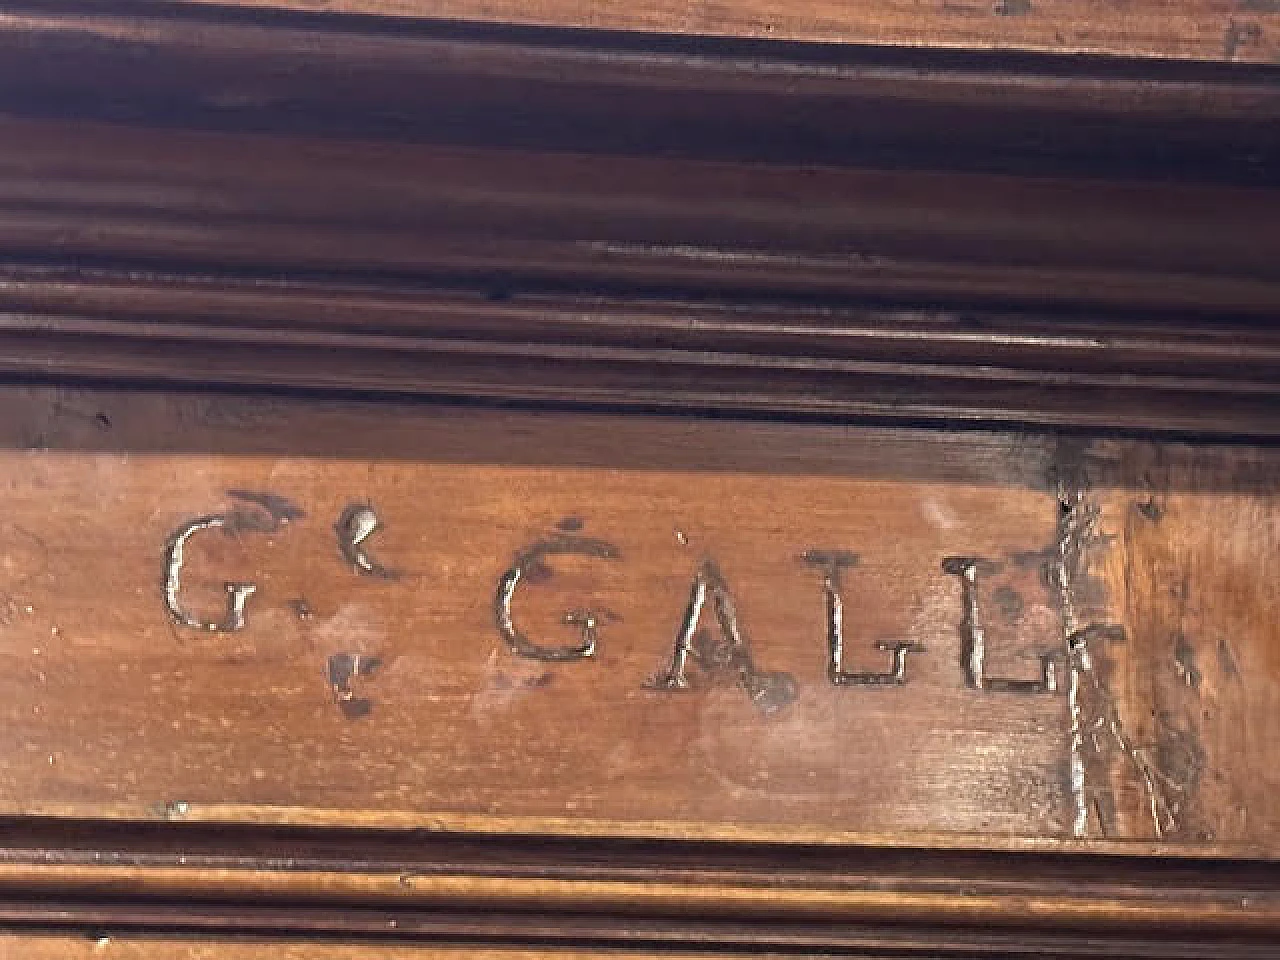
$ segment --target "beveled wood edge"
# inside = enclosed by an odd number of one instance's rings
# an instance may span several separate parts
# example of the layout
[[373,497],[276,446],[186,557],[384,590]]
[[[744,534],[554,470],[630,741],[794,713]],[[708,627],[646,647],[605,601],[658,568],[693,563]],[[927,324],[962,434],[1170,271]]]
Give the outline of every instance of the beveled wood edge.
[[25,927],[195,932],[202,936],[265,933],[279,937],[364,936],[419,939],[676,946],[741,945],[812,949],[889,947],[903,955],[1010,955],[1011,946],[1043,956],[1111,956],[1183,956],[1197,944],[1225,944],[1226,956],[1250,956],[1280,933],[1280,879],[1273,861],[1160,856],[1150,849],[1113,853],[951,850],[935,847],[816,846],[803,842],[705,841],[402,830],[389,832],[329,826],[300,829],[257,824],[126,823],[7,817],[0,826],[0,925]]
[[0,863],[0,891],[46,896],[72,896],[93,893],[149,899],[208,900],[375,903],[441,907],[453,904],[483,904],[489,910],[568,912],[720,918],[754,916],[814,921],[1000,925],[1013,927],[1029,924],[1071,928],[1098,927],[1195,930],[1257,935],[1280,931],[1280,897],[1274,889],[1230,890],[1225,897],[1210,897],[1204,888],[1179,898],[1162,889],[1130,894],[1128,898],[1068,894],[1059,889],[1036,890],[1030,882],[1014,893],[925,893],[900,890],[793,888],[770,884],[712,884],[699,879],[690,882],[491,877],[447,874],[427,876],[413,871],[370,872],[273,869],[250,861],[240,867],[48,865]]
[[1201,3],[1180,7],[1178,17],[1170,17],[1160,5],[1135,4],[1122,10],[1100,10],[1090,3],[1066,3],[1047,8],[970,8],[926,7],[890,2],[869,3],[853,9],[821,4],[785,7],[746,0],[691,11],[666,2],[637,6],[558,0],[534,5],[504,0],[186,0],[231,9],[338,12],[348,16],[415,18],[430,16],[535,24],[606,27],[636,31],[673,31],[695,35],[813,39],[842,43],[871,41],[909,47],[922,46],[963,49],[1044,50],[1081,55],[1096,54],[1183,58],[1199,61],[1266,61],[1275,58],[1274,11],[1264,4],[1242,4],[1231,8]]
[[1147,840],[1078,839],[1068,836],[973,835],[935,831],[854,831],[782,824],[718,823],[679,820],[624,820],[578,817],[522,816],[439,811],[349,809],[283,805],[215,804],[174,801],[163,805],[121,804],[46,804],[0,813],[0,827],[28,822],[56,832],[62,825],[77,829],[153,829],[159,825],[221,826],[254,832],[278,828],[358,830],[386,836],[409,833],[418,836],[466,836],[499,840],[504,837],[541,837],[561,840],[652,841],[879,850],[933,850],[986,855],[990,853],[1149,857],[1188,860],[1229,860],[1269,862],[1273,859],[1266,847],[1247,843],[1177,843]]

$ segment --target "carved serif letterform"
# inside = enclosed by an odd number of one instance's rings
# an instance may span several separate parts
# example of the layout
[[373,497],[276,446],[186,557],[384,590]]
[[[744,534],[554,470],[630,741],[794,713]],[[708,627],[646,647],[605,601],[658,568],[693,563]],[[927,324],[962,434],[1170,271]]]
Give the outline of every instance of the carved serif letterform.
[[986,639],[981,617],[979,598],[979,576],[999,572],[1000,565],[980,557],[954,556],[945,558],[942,562],[943,572],[961,578],[964,612],[960,627],[963,641],[962,658],[967,686],[974,689],[1025,694],[1054,693],[1058,688],[1055,656],[1051,654],[1040,655],[1041,679],[1018,679],[988,676],[985,669],[986,651]]
[[[795,700],[797,691],[794,679],[789,673],[762,671],[757,668],[747,639],[741,628],[734,600],[728,585],[715,562],[707,558],[702,564],[695,577],[689,601],[677,635],[671,659],[665,669],[650,681],[649,687],[662,690],[686,690],[691,686],[686,670],[690,659],[709,673],[720,673],[732,676],[756,706],[766,713],[775,712]],[[709,631],[698,629],[708,598],[712,602],[721,640],[716,644]]]
[[567,612],[563,618],[564,624],[578,627],[582,633],[579,644],[564,646],[544,646],[534,642],[515,624],[512,607],[516,590],[523,581],[538,582],[551,578],[551,571],[545,562],[548,557],[556,555],[574,555],[605,560],[618,560],[621,556],[617,547],[603,540],[583,536],[557,535],[536,543],[517,554],[514,564],[501,576],[495,601],[495,614],[499,631],[510,649],[519,656],[545,661],[569,661],[593,657],[597,646],[599,625],[602,620],[617,620],[617,615],[609,611],[578,609]]
[[926,651],[920,643],[901,641],[895,642],[879,641],[875,648],[890,653],[890,668],[884,672],[862,671],[847,671],[843,666],[844,654],[843,571],[856,565],[858,558],[856,554],[842,550],[821,550],[813,549],[802,555],[803,562],[818,568],[823,573],[826,602],[827,641],[828,653],[827,671],[830,682],[836,685],[859,685],[878,686],[903,685],[906,681],[906,661],[909,653]]
[[188,611],[180,601],[181,581],[187,544],[197,534],[203,531],[216,529],[233,536],[249,532],[270,534],[277,532],[289,523],[304,516],[304,512],[290,501],[278,495],[231,489],[228,494],[236,504],[227,512],[199,517],[183,525],[168,539],[164,561],[165,575],[163,587],[164,602],[171,618],[177,625],[213,632],[234,632],[246,627],[246,607],[248,600],[258,589],[252,582],[226,581],[227,605],[223,620],[207,621]]

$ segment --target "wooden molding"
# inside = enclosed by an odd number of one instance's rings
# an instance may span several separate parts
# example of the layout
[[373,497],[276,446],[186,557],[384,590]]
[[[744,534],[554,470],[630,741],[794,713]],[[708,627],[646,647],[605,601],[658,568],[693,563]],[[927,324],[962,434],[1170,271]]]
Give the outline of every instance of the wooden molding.
[[[1277,450],[1280,437],[1280,67],[1213,61],[1267,57],[1270,11],[1221,9],[1156,24],[1148,3],[1048,41],[1040,10],[979,49],[944,13],[345,3],[6,3],[0,16],[0,955],[72,956],[69,937],[142,960],[315,948],[337,957],[576,957],[604,948],[666,957],[809,952],[894,957],[1273,957],[1280,936],[1280,806],[1275,802]],[[592,643],[591,657],[549,656],[519,622]]]
[[852,308],[548,293],[491,294],[396,285],[216,278],[86,269],[58,270],[13,267],[0,283],[0,369],[11,376],[50,380],[264,388],[676,410],[1051,426],[1272,437],[1280,431],[1280,338],[1266,326],[1113,322],[1039,314],[895,307]]
[[1273,435],[1276,418],[1274,317],[1280,298],[1274,266],[1279,248],[1280,90],[1276,70],[1149,61],[1082,60],[736,41],[253,12],[182,4],[16,5],[0,26],[0,259],[5,260],[3,368],[12,376],[124,382],[217,384],[726,411]]
[[219,937],[358,937],[375,942],[533,942],[560,949],[583,943],[642,951],[707,948],[749,950],[846,951],[873,956],[1191,957],[1204,950],[1233,959],[1266,957],[1280,925],[1272,865],[1210,859],[1192,862],[1120,855],[1097,858],[1027,853],[988,854],[942,850],[639,841],[629,843],[474,835],[195,827],[172,824],[148,827],[30,820],[4,827],[5,852],[0,867],[0,924],[34,930],[96,928]]

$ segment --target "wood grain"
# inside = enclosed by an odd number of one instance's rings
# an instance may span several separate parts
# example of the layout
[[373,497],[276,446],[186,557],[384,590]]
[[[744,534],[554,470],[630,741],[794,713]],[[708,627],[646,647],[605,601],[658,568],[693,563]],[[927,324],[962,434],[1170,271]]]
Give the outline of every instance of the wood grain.
[[[578,948],[514,947],[465,947],[438,944],[398,945],[394,944],[305,942],[301,943],[278,940],[194,941],[182,938],[112,934],[68,936],[0,934],[0,957],[4,960],[146,960],[268,960],[388,960],[584,960],[601,956],[601,951]],[[737,958],[784,955],[814,957],[838,955],[819,951],[807,951],[801,954],[709,951],[660,951],[649,949],[627,954],[638,958],[668,957],[672,960],[694,960],[714,956]],[[1211,944],[1217,956],[1236,958],[1263,958],[1267,947],[1252,948],[1229,944]],[[1145,952],[1139,944],[1129,956],[1193,957],[1174,948],[1162,954]],[[857,956],[871,960],[893,955],[879,952],[860,952]]]
[[1275,4],[1241,0],[957,4],[605,6],[569,2],[147,2],[9,4],[0,18],[0,913],[0,956],[247,960],[268,956],[578,960],[589,952],[628,956],[828,955],[907,958],[1271,958],[1280,939],[1279,658],[1276,270],[1280,136]]
[[[362,960],[371,956],[388,960],[449,960],[584,960],[599,955],[589,951],[523,949],[468,949],[444,946],[389,946],[375,949],[367,945],[263,942],[195,943],[178,939],[131,938],[127,936],[67,937],[0,934],[0,957],[4,960],[154,960],[295,960]],[[673,953],[672,960],[686,960],[698,954],[682,956]]]
[[[5,960],[182,960],[363,960],[373,957],[383,960],[560,960],[586,960],[599,956],[598,952],[566,949],[508,948],[464,948],[442,945],[373,947],[368,944],[346,944],[259,942],[195,943],[178,939],[102,935],[97,937],[23,936],[0,933],[0,959]],[[704,954],[670,953],[671,960],[692,960]]]
[[617,2],[587,3],[582,0],[545,0],[536,4],[498,0],[232,0],[237,7],[400,17],[426,17],[672,33],[851,43],[1182,58],[1203,60],[1272,62],[1277,56],[1280,19],[1270,3],[1185,0],[1172,4],[1149,0],[1118,7],[1095,0],[1064,0],[1054,3],[914,3],[907,0],[882,0],[860,4],[833,2],[784,3],[779,0],[729,0],[725,2],[689,4],[665,2],[640,6]]
[[[1040,840],[1159,842],[1177,849],[1274,855],[1280,822],[1266,779],[1250,772],[1274,748],[1276,703],[1271,699],[1275,464],[1269,451],[1113,442],[1079,451],[1037,436],[739,424],[401,407],[10,391],[6,400],[7,618],[4,722],[10,738],[0,789],[6,813],[157,820],[426,825],[642,836],[960,838],[977,847]],[[1090,647],[1096,668],[1079,676],[1089,744],[1074,746],[1068,693],[1022,695],[970,689],[964,681],[960,579],[942,572],[944,556],[973,553],[1005,564],[982,588],[991,674],[1035,678],[1037,654],[1063,651],[1065,614],[1044,565],[1062,534],[1053,477],[1089,470],[1101,526],[1082,538],[1073,619],[1124,626],[1129,640]],[[758,670],[790,673],[797,695],[758,708],[732,671],[691,664],[692,690],[671,692],[648,686],[669,660],[696,571],[713,558],[731,589]],[[181,595],[199,619],[218,618],[226,579],[256,582],[245,630],[216,635],[171,623],[160,592],[166,540],[190,519],[233,509],[238,488],[289,498],[307,517],[273,534],[206,532],[191,538]],[[545,663],[514,655],[495,624],[495,591],[520,550],[567,535],[607,538],[623,559],[552,558],[553,578],[516,595],[514,614],[541,643],[573,641],[559,619],[567,608],[604,609],[598,655],[582,662]],[[850,658],[855,669],[884,670],[878,640],[922,642],[903,687],[833,687],[826,678],[826,617],[820,572],[799,561],[812,548],[855,550],[862,560],[846,577]],[[333,528],[346,505],[368,502],[386,526],[371,542],[379,560],[404,572],[397,580],[358,577],[339,551]],[[351,682],[369,715],[349,715],[327,671],[330,657],[378,657],[379,669]],[[1174,588],[1187,591],[1196,615],[1148,612]],[[1086,785],[1072,790],[1072,750],[1088,758]],[[1234,571],[1233,592],[1213,589],[1206,570]],[[1209,513],[1213,536],[1187,528]]]
[[15,8],[0,23],[0,110],[16,117],[102,122],[163,132],[176,129],[577,154],[833,167],[979,172],[1108,180],[1276,185],[1280,106],[1274,69],[1264,66],[1077,57],[985,56],[957,51],[690,38],[411,19],[289,18],[207,5],[104,4]]

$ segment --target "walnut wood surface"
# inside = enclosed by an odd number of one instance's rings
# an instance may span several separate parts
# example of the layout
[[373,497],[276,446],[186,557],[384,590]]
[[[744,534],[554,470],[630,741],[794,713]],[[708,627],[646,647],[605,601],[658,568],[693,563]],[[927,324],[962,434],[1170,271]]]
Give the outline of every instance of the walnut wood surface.
[[[15,937],[0,942],[0,954],[5,960],[65,958],[72,960],[105,958],[121,960],[293,960],[369,960],[446,960],[453,957],[479,958],[483,960],[581,960],[586,957],[599,957],[599,951],[551,950],[542,949],[460,950],[431,945],[409,946],[387,946],[327,944],[295,944],[272,941],[255,943],[217,942],[195,943],[187,940],[117,937],[91,938]],[[713,956],[744,957],[761,955],[750,951],[734,954],[645,952],[637,955],[645,957],[668,956],[676,960],[691,960]],[[1218,957],[1264,957],[1263,952],[1216,947]],[[861,953],[858,957],[879,960],[887,954]],[[799,956],[820,957],[828,954],[809,952]]]
[[[599,955],[590,951],[532,949],[528,948],[488,949],[465,949],[443,946],[393,946],[374,948],[367,944],[291,944],[276,942],[193,943],[179,939],[138,938],[121,935],[93,937],[23,936],[0,934],[0,957],[4,960],[166,960],[362,960],[371,956],[388,960],[444,960],[454,957],[466,960],[583,960]],[[698,955],[670,954],[672,960],[687,960]]]
[[1277,57],[1280,22],[1276,9],[1265,0],[1182,0],[1172,3],[1144,0],[1119,7],[1094,0],[1066,0],[1062,2],[924,3],[895,0],[855,3],[826,0],[797,3],[780,0],[729,0],[716,4],[666,2],[638,5],[619,2],[593,3],[582,0],[542,0],[535,4],[505,0],[219,0],[224,4],[247,8],[354,13],[390,17],[431,17],[691,34],[883,44],[1183,58],[1207,60],[1271,62]]
[[[382,945],[367,943],[293,943],[279,940],[195,942],[189,939],[168,937],[142,937],[115,933],[98,936],[0,935],[0,957],[4,960],[141,960],[586,960],[602,955],[599,949],[530,947],[470,948],[438,944]],[[645,951],[633,954],[638,957],[663,957],[672,960],[698,960],[718,956],[736,960],[762,955],[752,951]],[[1259,950],[1215,945],[1216,955],[1230,958],[1265,957]],[[860,952],[857,956],[866,960],[879,960],[892,954]],[[792,956],[816,958],[835,955],[813,950]]]
[[[452,824],[595,834],[829,839],[955,837],[980,847],[1025,840],[1158,841],[1188,851],[1273,856],[1280,826],[1267,759],[1276,748],[1272,647],[1275,460],[1269,451],[1107,441],[1076,449],[1030,435],[901,431],[252,401],[9,391],[4,416],[8,499],[5,727],[10,736],[0,794],[5,813],[366,825]],[[729,670],[690,665],[691,691],[661,691],[646,686],[670,658],[694,576],[704,559],[715,559],[732,591],[758,670],[790,673],[797,695],[754,705]],[[1096,641],[1079,696],[971,690],[964,681],[960,579],[942,572],[944,557],[979,554],[1006,566],[982,586],[991,673],[1033,679],[1038,653],[1063,653],[1065,620],[1124,626],[1127,640]],[[607,611],[596,657],[549,664],[513,654],[494,621],[497,584],[521,550],[571,531],[614,543],[623,559],[549,558],[555,576],[517,592],[514,614],[544,646],[574,639],[556,619],[577,606]],[[187,521],[234,507],[233,490],[264,491],[293,501],[307,516],[274,534],[201,532],[188,545],[181,598],[197,619],[218,620],[226,579],[256,582],[244,630],[219,635],[171,623],[161,593],[166,540]],[[810,549],[851,549],[863,558],[845,577],[849,658],[858,670],[883,669],[878,640],[920,642],[902,687],[835,687],[826,679],[826,619],[820,571],[799,561]],[[1099,529],[1081,541],[1070,601],[1048,588],[1061,520],[1051,478],[1079,471],[1101,513]],[[399,579],[357,576],[340,552],[333,527],[347,505],[369,502],[386,526],[371,543]],[[342,654],[379,658],[379,669],[350,683],[372,712],[358,718],[341,709],[328,661]],[[1071,787],[1072,700],[1088,723],[1083,785]]]
[[[893,958],[1272,957],[1280,937],[1278,569],[1280,96],[1271,5],[1031,3],[826,8],[368,3],[9,3],[0,17],[0,895],[0,956],[516,958],[805,954]],[[595,638],[591,657],[540,653]]]
[[[388,957],[424,941],[599,943],[641,951],[678,947],[852,951],[861,956],[1265,956],[1280,927],[1274,868],[1280,824],[1275,798],[1276,451],[1259,447],[1054,438],[1042,434],[819,426],[256,397],[6,387],[3,398],[5,628],[0,795],[0,926],[80,931],[85,947],[182,957],[180,941],[131,940],[129,930],[180,933],[214,959],[359,935]],[[757,704],[709,651],[722,634],[710,620],[683,692],[646,686],[668,663],[698,565],[717,560],[757,670],[791,673],[795,695]],[[552,555],[515,594],[512,614],[534,643],[569,643],[564,610],[603,609],[597,655],[556,664],[520,657],[500,633],[494,604],[500,578],[533,543],[583,535],[609,539],[618,560]],[[848,669],[885,670],[876,639],[918,641],[901,687],[830,684],[821,572],[800,558],[815,547],[856,550],[861,562],[843,576]],[[961,582],[941,568],[956,553],[1003,561],[979,591],[991,676],[1038,677],[1037,653],[1057,652],[1062,686],[1052,694],[976,690],[965,684]],[[194,618],[218,619],[228,578],[255,582],[244,629],[220,634],[173,623],[162,598],[166,544],[183,523],[219,512],[239,517],[236,536],[207,529],[189,540],[179,598]],[[358,576],[334,529],[349,504],[371,505],[382,524],[365,544],[396,578]],[[306,512],[274,533],[261,532],[275,497]],[[379,658],[375,670],[335,680],[332,657]],[[1101,625],[1084,664],[1065,629]],[[58,939],[9,939],[10,956],[55,949]]]

